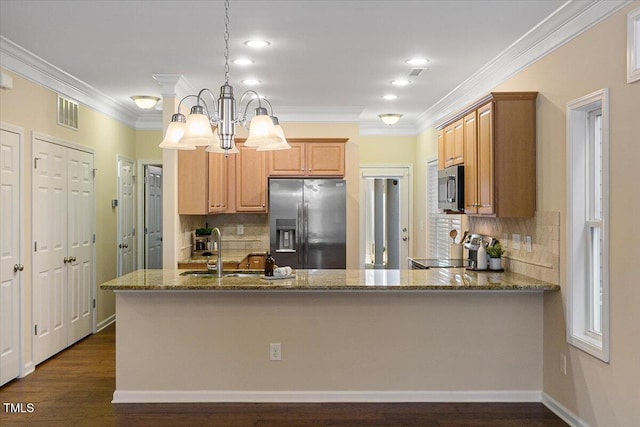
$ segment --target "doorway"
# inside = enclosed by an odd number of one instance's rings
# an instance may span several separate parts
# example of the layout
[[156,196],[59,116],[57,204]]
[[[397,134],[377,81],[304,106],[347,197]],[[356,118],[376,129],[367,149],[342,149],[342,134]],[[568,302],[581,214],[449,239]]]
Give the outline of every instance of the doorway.
[[412,186],[410,179],[412,175],[412,165],[364,165],[360,167],[361,174],[360,197],[361,202],[360,215],[360,267],[364,269],[406,269],[408,265],[407,259],[410,253],[410,236],[412,228],[411,202]]
[[144,256],[143,265],[145,269],[162,269],[162,167],[158,165],[144,165],[144,222],[143,226],[144,234]]

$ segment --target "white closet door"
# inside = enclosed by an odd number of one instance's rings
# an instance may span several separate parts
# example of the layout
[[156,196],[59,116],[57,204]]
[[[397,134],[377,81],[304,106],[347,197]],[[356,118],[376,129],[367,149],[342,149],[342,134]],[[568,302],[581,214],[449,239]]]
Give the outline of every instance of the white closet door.
[[39,363],[66,347],[68,330],[67,305],[65,288],[66,280],[66,264],[65,260],[68,256],[67,235],[67,149],[61,146],[34,139],[33,143],[32,206],[33,269],[32,280],[34,332],[34,363]]
[[145,268],[152,269],[162,269],[162,167],[148,165],[145,171],[145,233],[146,237],[145,242]]
[[130,160],[120,158],[118,161],[118,209],[117,213],[118,219],[118,248],[119,254],[118,261],[118,276],[133,272],[134,268],[135,219],[134,202],[134,162]]
[[68,341],[69,345],[88,335],[92,332],[93,317],[92,313],[93,294],[92,290],[93,268],[93,230],[92,223],[94,200],[93,187],[93,154],[69,149],[68,154],[68,196],[67,201],[68,223],[68,255],[71,260],[67,265],[68,281],[69,320],[70,324]]
[[20,212],[20,146],[21,134],[2,129],[0,133],[0,281],[0,386],[19,376],[20,290],[20,271],[14,271],[20,264],[20,239],[22,234]]

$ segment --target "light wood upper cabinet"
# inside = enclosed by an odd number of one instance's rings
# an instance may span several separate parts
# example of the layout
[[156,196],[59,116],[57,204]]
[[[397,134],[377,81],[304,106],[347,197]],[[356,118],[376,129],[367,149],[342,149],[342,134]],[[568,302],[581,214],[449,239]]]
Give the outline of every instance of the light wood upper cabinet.
[[178,213],[185,215],[205,215],[209,213],[209,203],[208,199],[209,189],[209,157],[205,151],[205,147],[197,147],[196,150],[190,151],[182,150],[178,151]]
[[292,150],[281,150],[269,152],[269,176],[279,176],[300,177],[313,176],[336,177],[343,177],[345,173],[345,147],[346,139],[307,139],[303,140],[288,140]]
[[462,118],[444,128],[444,139],[443,143],[444,147],[444,168],[455,165],[462,164],[464,160],[464,129],[463,120]]
[[464,189],[464,209],[467,214],[477,213],[478,194],[477,187],[477,134],[476,130],[477,126],[477,112],[473,111],[465,116],[463,120],[464,124],[464,178],[465,182]]
[[228,211],[228,165],[230,161],[235,161],[235,155],[229,155],[229,157],[225,157],[224,154],[214,153],[209,153],[209,191],[208,196],[210,213],[219,213]]
[[463,154],[465,174],[465,214],[498,217],[531,217],[535,215],[536,201],[536,104],[537,92],[493,92],[464,110],[444,124],[444,150],[446,154],[447,147],[447,129],[451,129],[451,137],[455,147],[455,125],[462,120],[463,136]]
[[437,137],[438,147],[438,170],[441,170],[445,168],[445,158],[444,135],[444,130],[439,128]]
[[266,152],[257,151],[255,148],[245,147],[243,143],[236,143],[240,152],[237,156],[236,161],[236,191],[235,212],[267,212],[267,157]]

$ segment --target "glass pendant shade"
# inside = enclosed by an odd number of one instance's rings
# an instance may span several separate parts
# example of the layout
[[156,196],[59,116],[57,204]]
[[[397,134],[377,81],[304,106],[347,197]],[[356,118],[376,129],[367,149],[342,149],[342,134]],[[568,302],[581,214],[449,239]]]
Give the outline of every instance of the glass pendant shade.
[[195,150],[197,147],[181,144],[180,141],[184,134],[186,128],[185,119],[182,114],[173,114],[172,120],[167,128],[164,138],[158,147],[165,149],[190,150]]
[[265,108],[260,107],[256,109],[256,114],[252,119],[250,123],[249,135],[244,145],[247,147],[257,147],[265,145],[271,145],[284,141],[277,133],[271,117],[267,114]]
[[195,106],[191,108],[191,113],[186,121],[186,129],[183,137],[181,141],[182,144],[196,146],[202,146],[213,145],[215,142],[209,118],[204,114],[203,107],[199,106]]
[[272,117],[272,121],[275,127],[276,134],[281,138],[281,142],[273,144],[269,144],[258,146],[255,151],[271,151],[291,149],[291,147],[288,143],[285,136],[282,128],[280,125],[277,117]]
[[220,138],[219,137],[217,127],[213,132],[215,142],[211,145],[208,146],[205,150],[206,152],[222,154],[236,154],[240,152],[234,143],[231,148],[226,152],[221,146]]

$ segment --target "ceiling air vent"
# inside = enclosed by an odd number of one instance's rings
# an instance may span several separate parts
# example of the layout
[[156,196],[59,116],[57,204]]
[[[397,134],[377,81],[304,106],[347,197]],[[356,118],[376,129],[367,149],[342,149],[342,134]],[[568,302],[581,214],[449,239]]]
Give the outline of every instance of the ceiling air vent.
[[421,72],[425,70],[424,68],[414,68],[412,69],[411,69],[408,75],[412,77],[418,76],[422,73]]
[[79,105],[77,102],[70,100],[58,95],[57,112],[57,121],[58,125],[64,126],[78,131],[79,121],[78,123]]

